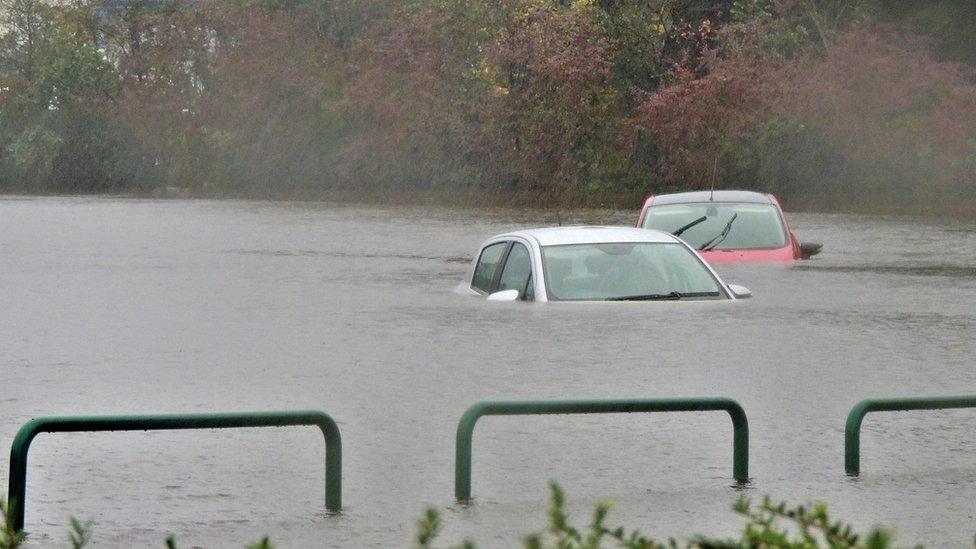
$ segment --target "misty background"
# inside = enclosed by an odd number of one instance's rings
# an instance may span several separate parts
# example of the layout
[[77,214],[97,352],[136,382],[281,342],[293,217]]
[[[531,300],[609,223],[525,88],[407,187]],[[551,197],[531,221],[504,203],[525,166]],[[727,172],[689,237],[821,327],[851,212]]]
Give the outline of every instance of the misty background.
[[119,193],[204,196],[343,197],[392,202],[419,201],[636,207],[638,197],[652,192],[712,186],[777,192],[790,209],[948,214],[972,218],[976,199],[976,8],[970,0],[489,0],[157,0],[5,0],[0,6],[0,191],[20,193]]

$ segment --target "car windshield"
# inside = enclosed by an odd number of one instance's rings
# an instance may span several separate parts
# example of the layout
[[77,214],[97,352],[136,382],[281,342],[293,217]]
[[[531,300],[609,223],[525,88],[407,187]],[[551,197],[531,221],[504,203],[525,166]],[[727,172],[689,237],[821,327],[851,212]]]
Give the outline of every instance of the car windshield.
[[545,246],[541,248],[549,300],[595,300],[672,298],[719,299],[724,297],[715,278],[693,252],[678,243],[641,243],[580,244]]
[[786,235],[781,217],[776,207],[770,204],[730,203],[693,203],[653,206],[648,209],[644,222],[644,228],[655,229],[672,233],[705,215],[705,220],[686,229],[680,236],[693,248],[699,249],[720,235],[735,214],[736,218],[726,235],[715,245],[713,249],[772,249],[784,247],[787,243]]

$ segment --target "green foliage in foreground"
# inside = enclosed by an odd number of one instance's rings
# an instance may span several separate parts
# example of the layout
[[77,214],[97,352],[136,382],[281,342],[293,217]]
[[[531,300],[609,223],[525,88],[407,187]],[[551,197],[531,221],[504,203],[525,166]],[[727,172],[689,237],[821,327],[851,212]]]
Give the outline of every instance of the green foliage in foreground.
[[[739,539],[720,539],[697,535],[683,546],[689,549],[775,548],[790,549],[888,549],[894,547],[892,535],[887,529],[875,528],[863,535],[855,533],[851,526],[840,521],[831,521],[825,502],[809,507],[801,506],[789,507],[784,503],[774,504],[767,496],[755,507],[743,496],[733,506],[733,511],[745,518],[747,522]],[[549,512],[549,524],[545,532],[529,535],[523,539],[524,549],[598,549],[602,547],[621,547],[629,549],[677,549],[682,546],[675,538],[662,542],[644,536],[637,530],[628,531],[623,527],[610,528],[605,524],[612,503],[604,502],[597,505],[589,525],[584,531],[572,525],[565,509],[565,495],[557,483],[551,483],[551,504]],[[433,549],[433,542],[441,527],[441,519],[437,510],[429,507],[418,522],[417,547],[421,549]],[[476,546],[468,540],[460,545],[463,549],[472,549]]]
[[0,500],[0,512],[2,512],[4,519],[0,532],[0,549],[17,549],[22,543],[24,538],[22,533],[16,531],[13,527],[13,515],[10,508],[5,501]]
[[[629,531],[623,527],[609,527],[606,523],[612,504],[608,501],[598,504],[589,525],[584,530],[573,525],[565,508],[565,494],[558,484],[552,482],[551,487],[551,501],[548,513],[549,524],[543,532],[528,535],[522,540],[524,549],[597,549],[605,547],[619,547],[629,549],[765,549],[779,548],[784,549],[893,549],[893,537],[890,530],[875,527],[864,534],[855,533],[851,525],[830,519],[826,504],[821,502],[811,506],[788,507],[785,503],[775,503],[767,496],[756,506],[743,496],[732,507],[733,511],[745,519],[746,523],[738,539],[725,539],[696,536],[682,545],[674,538],[661,542],[644,536],[637,530]],[[416,549],[433,549],[443,525],[440,511],[432,507],[426,509],[417,522],[415,545]],[[6,520],[0,528],[0,549],[19,549],[24,541],[23,534],[14,530],[9,507],[0,499],[0,507]],[[73,549],[83,549],[91,539],[91,524],[71,518],[68,541]],[[248,545],[245,549],[275,549],[266,536],[261,541]],[[466,540],[453,547],[459,549],[476,549],[476,543]],[[170,535],[165,542],[166,549],[178,549],[174,537]]]

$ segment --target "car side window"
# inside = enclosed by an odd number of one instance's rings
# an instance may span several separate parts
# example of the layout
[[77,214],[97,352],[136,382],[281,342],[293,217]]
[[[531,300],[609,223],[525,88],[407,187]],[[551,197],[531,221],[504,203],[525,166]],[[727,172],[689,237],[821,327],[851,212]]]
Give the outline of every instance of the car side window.
[[475,269],[471,286],[484,292],[488,293],[503,252],[508,244],[507,242],[500,242],[486,247],[482,251]]
[[496,291],[512,290],[513,289],[518,291],[521,298],[526,299],[530,299],[535,296],[526,295],[531,278],[532,272],[531,256],[529,251],[526,246],[520,243],[514,243],[510,251],[499,281],[499,285]]

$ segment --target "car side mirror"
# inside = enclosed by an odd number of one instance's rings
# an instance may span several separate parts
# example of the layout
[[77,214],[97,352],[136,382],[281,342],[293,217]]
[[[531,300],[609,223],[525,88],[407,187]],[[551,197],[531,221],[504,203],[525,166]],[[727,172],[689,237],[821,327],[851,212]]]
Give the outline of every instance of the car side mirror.
[[728,287],[730,292],[738,299],[744,299],[753,297],[751,291],[747,288],[743,286],[735,284],[729,284]]
[[515,289],[510,289],[497,292],[490,294],[487,298],[488,301],[499,301],[506,302],[517,301],[520,296],[520,292]]
[[801,255],[803,259],[808,259],[813,256],[819,254],[822,250],[824,244],[812,242],[805,242],[800,244]]

